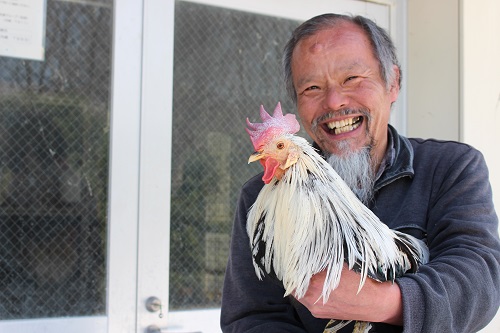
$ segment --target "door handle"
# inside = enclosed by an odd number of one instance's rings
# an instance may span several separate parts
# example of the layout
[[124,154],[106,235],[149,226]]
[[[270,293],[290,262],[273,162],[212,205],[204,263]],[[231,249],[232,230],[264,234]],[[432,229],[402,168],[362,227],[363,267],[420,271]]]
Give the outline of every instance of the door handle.
[[188,331],[190,332],[182,331],[184,332],[178,331],[173,331],[166,329],[162,329],[159,327],[155,325],[151,325],[147,327],[145,333],[204,333],[200,331]]
[[163,316],[162,309],[162,305],[161,301],[158,297],[152,296],[146,300],[146,309],[150,312],[158,312],[159,310],[159,317],[162,318]]
[[[161,300],[158,297],[152,296],[146,300],[146,309],[150,312],[154,313],[159,311],[159,317],[161,318],[163,317]],[[200,331],[172,331],[168,329],[162,329],[156,325],[150,325],[146,328],[145,333],[200,333],[204,333]]]

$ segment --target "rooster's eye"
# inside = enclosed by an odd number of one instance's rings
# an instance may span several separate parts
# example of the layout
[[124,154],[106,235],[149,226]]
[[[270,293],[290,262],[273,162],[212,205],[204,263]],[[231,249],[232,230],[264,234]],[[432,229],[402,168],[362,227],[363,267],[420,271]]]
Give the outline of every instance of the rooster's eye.
[[276,146],[277,148],[277,149],[281,150],[282,149],[286,146],[285,145],[283,142],[278,142]]

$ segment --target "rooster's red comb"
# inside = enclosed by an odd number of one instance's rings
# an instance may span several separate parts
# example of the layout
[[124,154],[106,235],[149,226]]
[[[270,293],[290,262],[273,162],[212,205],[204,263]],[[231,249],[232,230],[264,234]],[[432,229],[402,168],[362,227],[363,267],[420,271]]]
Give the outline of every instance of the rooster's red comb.
[[279,101],[271,117],[261,104],[260,110],[260,116],[263,122],[261,123],[251,123],[248,118],[246,120],[248,128],[246,130],[249,135],[255,149],[256,151],[273,137],[287,133],[294,134],[300,130],[300,126],[294,114],[289,114],[283,115],[280,102]]

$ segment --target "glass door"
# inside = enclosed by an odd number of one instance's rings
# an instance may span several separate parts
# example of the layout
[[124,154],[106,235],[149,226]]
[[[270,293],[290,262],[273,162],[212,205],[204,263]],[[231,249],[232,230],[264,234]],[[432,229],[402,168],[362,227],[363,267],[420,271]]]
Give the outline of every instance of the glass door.
[[[28,14],[44,15],[44,60],[37,60],[0,56],[0,331],[13,333],[46,332],[54,333],[71,332],[78,333],[135,332],[138,326],[138,301],[145,308],[138,296],[139,175],[143,45],[143,1],[87,0],[35,0],[43,5],[45,13],[34,12]],[[6,27],[13,28],[12,35],[28,31],[30,20],[14,11],[1,16],[2,35]],[[29,8],[35,1],[10,1],[8,5]],[[3,4],[0,11],[7,10]]]
[[74,327],[87,330],[104,324],[102,319],[106,312],[107,253],[108,214],[109,124],[113,4],[111,0],[86,1],[64,1],[46,0],[43,12],[30,13],[31,2],[14,1],[1,5],[2,49],[23,47],[33,39],[31,25],[39,18],[44,18],[44,60],[0,55],[0,331],[17,332],[65,330],[66,323],[55,318],[75,318]]
[[366,14],[388,28],[394,14],[393,1],[368,2],[349,0],[303,2],[293,1],[208,0],[195,2],[167,0],[120,1],[104,0],[45,0],[45,57],[43,61],[0,56],[0,332],[94,333],[143,332],[219,332],[220,300],[234,207],[240,186],[260,168],[245,163],[251,147],[244,130],[246,117],[255,115],[261,103],[271,110],[280,100],[286,113],[294,110],[281,85],[279,62],[283,46],[293,28],[301,21],[319,13],[335,11]]
[[220,332],[219,323],[221,292],[229,246],[233,215],[240,186],[252,176],[261,171],[259,165],[248,165],[247,160],[252,148],[245,129],[245,117],[255,117],[262,103],[270,112],[280,100],[285,112],[294,112],[294,106],[285,93],[281,78],[280,60],[283,48],[293,29],[304,20],[318,14],[329,12],[361,14],[372,18],[385,27],[390,27],[391,12],[395,9],[389,4],[354,1],[313,1],[306,4],[302,1],[229,1],[220,0],[186,1],[177,0],[175,4],[175,32],[174,43],[171,190],[169,295],[169,312],[163,332]]

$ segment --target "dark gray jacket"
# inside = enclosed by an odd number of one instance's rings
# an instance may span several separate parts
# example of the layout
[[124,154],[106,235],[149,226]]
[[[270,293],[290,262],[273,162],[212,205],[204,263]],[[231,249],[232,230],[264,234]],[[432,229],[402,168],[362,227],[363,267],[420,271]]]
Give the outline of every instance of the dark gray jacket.
[[[393,139],[393,161],[377,181],[375,199],[370,208],[389,227],[426,240],[430,250],[430,263],[420,267],[418,274],[408,274],[396,280],[401,289],[403,300],[404,328],[379,324],[371,332],[439,333],[466,332],[475,332],[487,325],[500,306],[500,242],[498,234],[498,219],[494,210],[487,168],[482,154],[468,145],[449,141],[409,139],[398,135],[394,129],[390,128]],[[314,318],[307,309],[291,297],[283,298],[284,290],[279,282],[270,278],[259,281],[255,274],[250,251],[250,242],[246,232],[246,215],[263,185],[260,174],[246,182],[242,189],[234,222],[230,255],[226,272],[222,300],[221,326],[224,333],[265,332],[275,333],[322,332],[328,320]],[[352,332],[351,326],[340,332]]]

